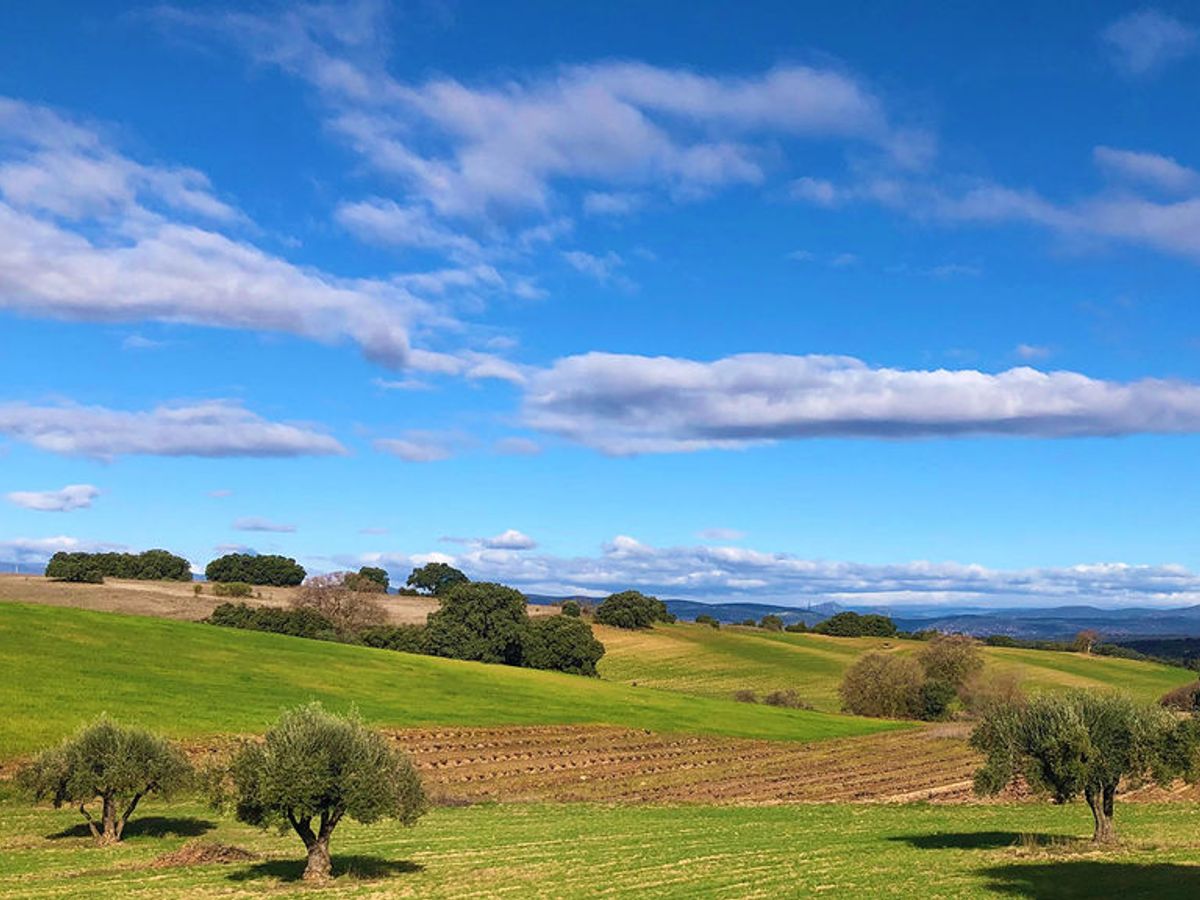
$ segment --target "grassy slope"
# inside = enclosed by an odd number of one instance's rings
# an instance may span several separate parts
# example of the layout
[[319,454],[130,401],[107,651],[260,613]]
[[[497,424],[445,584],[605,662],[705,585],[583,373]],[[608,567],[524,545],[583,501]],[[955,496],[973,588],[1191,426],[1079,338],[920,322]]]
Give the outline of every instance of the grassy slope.
[[[608,651],[599,668],[604,679],[716,697],[729,697],[734,690],[745,688],[763,692],[790,687],[819,709],[831,711],[838,709],[837,687],[846,668],[862,653],[876,648],[899,653],[914,653],[922,645],[908,641],[834,638],[808,634],[769,633],[758,629],[727,627],[715,630],[707,626],[682,623],[640,633],[597,626],[597,633]],[[1120,688],[1144,700],[1153,701],[1171,688],[1196,680],[1195,673],[1179,668],[1104,657],[1087,657],[1075,654],[1001,648],[984,648],[987,665],[996,670],[1015,671],[1029,690],[1066,687]]]
[[[1200,896],[1200,872],[1194,847],[1200,809],[1192,805],[1121,805],[1116,818],[1127,843],[1103,854],[1076,839],[1090,833],[1090,818],[1084,806],[1045,804],[949,806],[909,805],[820,805],[754,808],[488,805],[434,810],[410,830],[385,822],[367,829],[347,821],[333,836],[335,872],[351,869],[360,876],[343,877],[320,896],[391,897],[592,897],[596,896],[713,897],[1017,897],[1058,898],[1110,896],[1161,900]],[[82,820],[72,810],[33,809],[0,799],[0,817],[5,823],[5,852],[0,857],[0,898],[73,898],[83,896],[210,897],[313,894],[294,882],[301,868],[301,843],[293,836],[255,830],[220,817],[196,803],[148,803],[144,815],[158,818],[133,827],[124,845],[102,850],[83,837],[57,836]],[[156,855],[179,847],[187,838],[169,832],[172,827],[261,853],[258,862],[161,869],[145,867]],[[1053,846],[1019,846],[1024,835],[1033,840],[1071,842]]]
[[38,748],[65,735],[101,711],[178,736],[262,730],[283,708],[315,698],[340,711],[354,704],[368,721],[387,725],[605,723],[657,730],[787,739],[812,739],[866,733],[891,726],[867,720],[771,709],[614,684],[580,677],[455,661],[158,619],[0,602],[0,760]]

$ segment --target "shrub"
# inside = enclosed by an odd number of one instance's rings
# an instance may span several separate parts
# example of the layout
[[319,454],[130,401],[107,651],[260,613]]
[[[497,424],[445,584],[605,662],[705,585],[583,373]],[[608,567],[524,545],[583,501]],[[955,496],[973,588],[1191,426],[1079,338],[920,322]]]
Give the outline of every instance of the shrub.
[[704,624],[714,629],[720,629],[720,621],[711,615],[705,614],[699,614],[694,620],[696,624]]
[[254,585],[293,586],[301,584],[305,580],[306,572],[294,559],[277,555],[258,555],[232,552],[210,562],[205,571],[206,579],[215,582],[243,582]]
[[359,641],[364,645],[371,647],[409,653],[422,654],[426,652],[424,633],[425,627],[418,625],[387,625],[364,628],[359,634]]
[[291,608],[296,610],[309,609],[329,620],[342,638],[353,638],[362,628],[385,624],[386,613],[383,607],[368,594],[364,594],[348,588],[339,574],[310,577],[290,601]]
[[431,594],[435,596],[441,596],[457,585],[469,583],[469,579],[463,572],[442,562],[431,562],[412,570],[406,581],[407,586],[424,594]]
[[320,640],[337,640],[338,636],[335,627],[331,621],[312,609],[286,609],[271,607],[252,607],[246,604],[223,603],[216,607],[205,622],[214,625],[274,633]]
[[872,651],[862,656],[847,670],[839,689],[844,710],[857,715],[896,718],[918,718],[923,710],[922,693],[925,677],[920,665],[914,659]]
[[763,703],[772,706],[795,709],[804,709],[809,710],[813,709],[812,705],[803,700],[794,689],[774,691],[765,696]]
[[[267,733],[264,742],[244,744],[233,761],[229,773],[238,820],[261,827],[291,827],[301,839],[308,853],[304,880],[326,880],[331,874],[330,841],[334,830],[345,816],[367,825],[388,817],[412,826],[428,807],[419,777],[407,758],[393,749],[382,734],[368,729],[356,717],[344,718],[325,712],[318,703],[286,712]],[[219,784],[214,799],[221,806],[225,799]]]
[[576,618],[580,618],[582,610],[580,604],[574,600],[565,600],[561,605],[561,614],[565,616]]
[[1010,672],[992,672],[984,670],[976,673],[968,678],[960,689],[959,694],[965,708],[974,715],[985,715],[990,708],[999,705],[1022,705],[1025,700],[1018,675]]
[[783,619],[779,616],[774,614],[769,614],[762,617],[760,624],[761,628],[771,631],[782,631],[784,627]]
[[454,585],[440,598],[440,608],[428,616],[425,638],[428,651],[432,655],[520,666],[523,653],[522,643],[528,623],[525,596],[518,591],[500,584],[484,582],[467,582]]
[[1200,711],[1200,681],[1176,688],[1163,695],[1159,702],[1165,708],[1188,713]]
[[253,592],[252,585],[242,582],[234,582],[224,583],[218,582],[213,585],[213,595],[220,597],[224,597],[243,598],[252,596]]
[[793,633],[806,633],[809,629],[803,621],[800,621],[793,624],[786,625],[784,629],[786,632]]
[[591,627],[583,620],[565,616],[548,616],[532,619],[527,627],[523,642],[523,664],[529,668],[552,670],[587,676],[597,675],[596,665],[605,652],[603,644],[595,639]]
[[[98,581],[105,577],[139,580],[165,580],[192,581],[191,567],[188,560],[160,549],[151,549],[138,554],[112,552],[100,553],[66,552],[60,551],[51,558],[46,568],[45,577],[67,581]],[[79,577],[80,572],[98,573],[99,579],[92,574],[86,579]]]
[[739,689],[733,693],[733,698],[736,702],[749,703],[758,703],[757,693],[753,690],[747,689]]
[[1049,794],[1056,803],[1066,803],[1082,794],[1094,816],[1093,840],[1102,843],[1114,840],[1113,809],[1115,795],[1123,780],[1130,788],[1152,780],[1164,785],[1176,776],[1194,777],[1196,760],[1197,722],[1190,719],[1179,723],[1167,710],[1137,703],[1123,695],[1078,690],[1063,694],[1039,694],[1020,706],[1001,705],[991,708],[972,733],[971,745],[987,755],[985,765],[975,774],[975,790],[982,795],[996,794],[1020,775],[1035,792]]
[[743,619],[739,624],[744,627],[758,627],[758,624],[756,620],[752,618]]
[[974,639],[965,635],[950,635],[936,634],[918,652],[917,657],[928,678],[950,685],[954,691],[964,684],[968,678],[977,673],[983,668],[983,658]]
[[202,583],[195,583],[193,586],[193,592],[194,596],[198,597],[202,595],[204,587]]
[[862,615],[852,612],[840,612],[815,626],[812,630],[817,633],[833,636],[844,637],[878,636],[883,637],[894,637],[897,632],[894,622],[887,616],[874,614]]
[[390,579],[386,570],[380,567],[364,566],[359,569],[357,575],[361,578],[375,582],[382,590],[386,594],[390,585]]
[[628,590],[623,592],[615,593],[606,598],[596,610],[595,620],[601,624],[628,629],[639,629],[652,627],[655,622],[665,622],[674,621],[674,617],[668,612],[664,603],[656,598],[645,595],[635,590]]
[[957,694],[957,689],[952,683],[936,678],[927,678],[920,688],[920,706],[918,717],[925,720],[932,721],[942,720],[948,716],[950,706]]
[[[57,809],[64,805],[77,806],[96,842],[104,844],[120,841],[127,823],[144,797],[151,792],[166,796],[187,784],[191,770],[183,754],[166,741],[144,730],[123,727],[103,716],[57,747],[43,752],[17,773],[17,784],[35,801],[50,800]],[[99,822],[88,812],[87,805],[99,798],[101,805]]]

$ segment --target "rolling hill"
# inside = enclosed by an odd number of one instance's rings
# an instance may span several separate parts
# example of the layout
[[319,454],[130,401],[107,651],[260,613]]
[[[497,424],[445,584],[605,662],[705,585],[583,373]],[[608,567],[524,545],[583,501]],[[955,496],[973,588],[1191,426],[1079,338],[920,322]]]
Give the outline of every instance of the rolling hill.
[[[834,712],[840,707],[836,690],[844,672],[862,653],[873,650],[907,654],[916,652],[922,645],[918,642],[872,638],[836,638],[810,634],[792,634],[729,626],[718,629],[690,623],[677,623],[639,632],[596,626],[596,633],[608,651],[599,666],[601,678],[711,697],[727,697],[744,688],[761,693],[792,688],[817,709]],[[1028,690],[1070,687],[1119,688],[1151,702],[1170,689],[1195,680],[1197,674],[1187,669],[1113,658],[1021,649],[984,647],[986,666],[1016,674]]]
[[868,733],[900,726],[894,723],[747,705],[561,674],[458,661],[154,618],[7,602],[0,604],[0,701],[6,713],[0,720],[0,760],[23,754],[58,739],[101,712],[175,736],[254,732],[263,729],[284,708],[314,699],[340,711],[354,706],[370,722],[392,726],[598,723],[662,731],[795,740],[811,740]]

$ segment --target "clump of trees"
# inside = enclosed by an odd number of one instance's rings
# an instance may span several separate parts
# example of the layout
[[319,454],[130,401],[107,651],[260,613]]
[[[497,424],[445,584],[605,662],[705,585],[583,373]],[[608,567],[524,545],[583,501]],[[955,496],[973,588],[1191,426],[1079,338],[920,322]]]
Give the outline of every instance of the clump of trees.
[[880,652],[867,653],[847,670],[840,687],[843,708],[849,712],[865,716],[935,720],[946,717],[954,700],[965,692],[969,681],[982,670],[983,661],[976,642],[970,637],[959,635],[934,635],[915,658]]
[[1114,801],[1120,785],[1134,786],[1152,781],[1165,785],[1176,777],[1193,778],[1196,773],[1198,726],[1194,719],[1179,721],[1165,709],[1136,703],[1126,695],[1075,691],[1064,694],[1040,694],[1021,704],[998,704],[987,711],[972,734],[971,744],[986,755],[986,763],[975,775],[975,791],[981,795],[995,795],[1020,775],[1033,790],[1046,794],[1060,805],[1082,795],[1092,812],[1094,821],[1093,840],[1101,844],[1115,840]]
[[895,637],[897,633],[896,626],[890,617],[877,614],[862,615],[851,611],[838,613],[814,626],[811,630],[816,633],[840,637],[861,637],[865,636],[888,637]]
[[260,555],[244,553],[230,553],[213,560],[206,566],[205,575],[209,582],[242,582],[254,585],[293,586],[301,584],[306,576],[306,570],[293,559],[279,555]]
[[345,817],[367,825],[385,819],[393,819],[412,826],[428,807],[420,780],[409,760],[390,746],[383,735],[365,727],[357,717],[341,717],[325,711],[318,703],[286,712],[267,733],[263,741],[244,744],[230,766],[227,777],[214,779],[214,802],[220,807],[232,802],[238,820],[260,827],[291,828],[303,842],[308,856],[303,878],[310,881],[324,881],[332,875],[330,844],[335,829]]
[[[78,807],[94,839],[102,845],[121,841],[127,824],[143,798],[152,793],[165,796],[188,785],[193,771],[183,754],[167,741],[143,730],[124,727],[103,715],[57,747],[45,751],[17,772],[17,784],[36,802],[51,801],[56,809],[66,805]],[[97,819],[87,807],[98,800],[100,804]]]
[[784,621],[780,616],[773,614],[768,614],[763,616],[759,623],[759,627],[769,631],[782,631],[784,628]]
[[657,622],[675,622],[675,616],[668,612],[665,604],[655,597],[645,595],[635,590],[628,590],[610,595],[598,606],[594,617],[598,623],[626,629],[639,629],[650,628]]
[[720,621],[714,617],[708,614],[701,614],[696,616],[694,620],[696,624],[703,624],[715,629],[720,629]]
[[407,587],[421,594],[437,596],[442,596],[455,586],[468,583],[470,580],[465,573],[445,563],[439,562],[432,562],[413,569],[406,581]]
[[59,551],[52,556],[46,568],[45,574],[47,578],[71,582],[101,583],[105,577],[139,580],[161,580],[192,581],[190,562],[163,549],[151,549],[138,554],[118,552],[92,553]]
[[605,651],[603,644],[595,638],[589,625],[582,620],[565,615],[545,616],[531,620],[523,637],[522,648],[522,659],[525,666],[537,669],[555,670],[585,676],[597,676],[596,666]]

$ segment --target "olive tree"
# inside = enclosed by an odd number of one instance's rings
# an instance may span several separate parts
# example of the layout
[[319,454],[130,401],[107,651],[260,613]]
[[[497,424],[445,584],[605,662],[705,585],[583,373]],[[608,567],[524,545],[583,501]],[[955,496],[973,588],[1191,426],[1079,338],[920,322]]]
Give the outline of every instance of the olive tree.
[[[95,840],[103,845],[121,841],[127,823],[144,797],[151,793],[167,795],[189,783],[192,770],[183,754],[167,741],[144,730],[123,727],[105,715],[56,747],[45,751],[17,772],[18,785],[36,802],[50,800],[57,809],[65,805],[77,806]],[[87,808],[95,799],[101,801],[98,821]]]
[[[235,757],[228,772],[238,820],[264,828],[274,825],[296,831],[307,851],[306,880],[324,880],[331,876],[330,840],[336,827],[345,816],[367,825],[388,817],[410,826],[424,813],[427,804],[420,780],[407,757],[393,749],[382,734],[366,728],[357,717],[342,717],[329,713],[315,703],[286,712],[267,733],[264,741],[244,744]],[[219,788],[214,799],[221,806],[228,796]]]
[[971,745],[986,754],[986,763],[975,774],[975,791],[981,795],[996,794],[1020,775],[1035,792],[1049,794],[1055,803],[1065,803],[1082,795],[1094,815],[1093,840],[1099,843],[1114,841],[1113,806],[1120,782],[1135,785],[1153,781],[1164,785],[1177,776],[1193,777],[1198,734],[1195,721],[1179,721],[1162,708],[1136,703],[1126,695],[1080,691],[1063,694],[1040,694],[1024,703],[997,704],[988,709],[972,734]]

